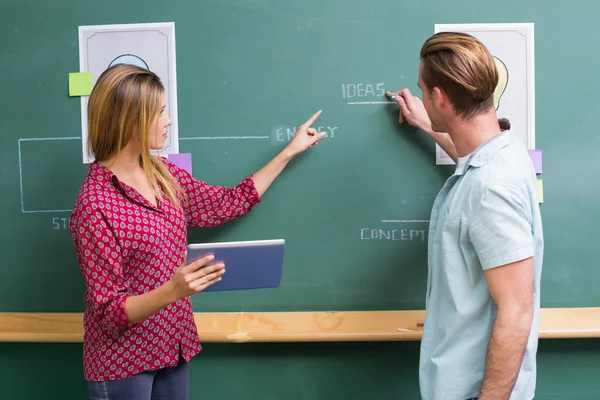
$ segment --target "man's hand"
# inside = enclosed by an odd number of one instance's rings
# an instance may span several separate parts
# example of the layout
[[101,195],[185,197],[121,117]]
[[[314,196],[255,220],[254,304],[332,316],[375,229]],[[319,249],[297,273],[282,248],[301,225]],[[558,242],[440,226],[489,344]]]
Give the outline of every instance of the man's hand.
[[391,92],[387,92],[387,96],[391,98],[400,106],[399,117],[399,123],[403,123],[405,121],[410,125],[422,130],[428,134],[431,130],[431,121],[420,98],[412,95],[409,89],[405,88],[395,93]]
[[399,117],[399,123],[406,121],[409,125],[413,126],[423,131],[432,139],[456,162],[458,158],[455,146],[449,134],[444,132],[437,132],[432,129],[431,121],[420,98],[412,95],[409,89],[405,88],[397,92],[386,92],[387,96],[391,98],[400,106]]

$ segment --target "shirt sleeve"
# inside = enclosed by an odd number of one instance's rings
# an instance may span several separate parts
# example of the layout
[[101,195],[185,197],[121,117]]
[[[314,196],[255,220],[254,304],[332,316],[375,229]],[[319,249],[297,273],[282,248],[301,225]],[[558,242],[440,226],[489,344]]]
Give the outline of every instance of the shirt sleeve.
[[86,298],[92,309],[94,317],[110,332],[114,332],[129,329],[137,325],[131,323],[126,315],[125,303],[126,299],[131,293],[122,272],[123,260],[121,249],[112,231],[100,211],[84,212],[77,217],[73,232],[78,262],[86,284]]
[[246,215],[252,208],[262,200],[256,188],[252,175],[246,178],[233,188],[209,185],[204,181],[196,179],[187,171],[166,160],[163,160],[170,172],[182,187],[187,197],[182,202],[188,225],[196,227],[213,227]]
[[526,199],[526,195],[512,186],[502,185],[496,185],[485,189],[469,220],[468,234],[484,270],[516,262],[534,256],[535,250],[532,229],[530,204]]

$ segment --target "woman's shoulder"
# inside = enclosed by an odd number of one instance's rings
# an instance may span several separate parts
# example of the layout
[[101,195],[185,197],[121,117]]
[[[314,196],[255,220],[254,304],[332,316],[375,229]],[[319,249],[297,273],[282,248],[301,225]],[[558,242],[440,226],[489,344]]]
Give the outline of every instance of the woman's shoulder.
[[97,175],[90,173],[83,182],[78,192],[72,212],[72,217],[85,219],[92,215],[96,215],[104,209],[109,207],[113,202],[118,201],[119,193],[111,182],[103,176],[99,179]]
[[[164,156],[155,156],[158,161],[161,162],[171,176],[183,187],[188,185],[194,181],[192,174],[191,176],[191,171],[189,171],[185,168],[181,166],[176,162]],[[190,163],[189,163],[191,168],[191,161]]]
[[107,200],[111,199],[110,193],[101,185],[95,182],[86,181],[81,187],[75,202],[73,210],[79,214],[92,214],[103,208]]

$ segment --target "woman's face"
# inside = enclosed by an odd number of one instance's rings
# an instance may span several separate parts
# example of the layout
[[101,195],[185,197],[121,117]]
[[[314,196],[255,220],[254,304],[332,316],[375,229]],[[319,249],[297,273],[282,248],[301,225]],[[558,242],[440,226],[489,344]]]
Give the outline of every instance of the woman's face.
[[157,116],[156,121],[152,130],[150,133],[150,150],[159,150],[163,148],[166,140],[167,139],[168,129],[172,122],[169,116],[165,113],[166,102],[163,95],[160,114]]

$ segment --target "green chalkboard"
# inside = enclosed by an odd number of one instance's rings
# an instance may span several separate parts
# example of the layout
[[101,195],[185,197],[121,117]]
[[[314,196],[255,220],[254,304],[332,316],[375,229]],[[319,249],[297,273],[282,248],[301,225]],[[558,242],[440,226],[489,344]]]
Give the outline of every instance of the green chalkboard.
[[[83,310],[83,286],[68,229],[69,212],[88,169],[81,159],[81,99],[68,96],[68,73],[79,70],[78,25],[175,21],[176,26],[178,118],[181,152],[192,152],[194,175],[212,184],[233,185],[261,167],[287,144],[288,133],[318,109],[324,110],[317,124],[330,133],[319,145],[294,161],[268,191],[262,203],[243,219],[215,229],[189,229],[190,242],[284,238],[287,242],[283,280],[280,289],[198,294],[193,304],[196,311],[423,309],[426,278],[427,222],[434,197],[453,167],[435,165],[434,145],[420,132],[397,125],[397,107],[389,104],[349,104],[348,92],[354,101],[381,102],[381,90],[408,87],[416,93],[419,46],[433,33],[434,23],[535,22],[536,98],[536,147],[543,150],[545,201],[542,206],[546,243],[542,300],[545,307],[599,305],[596,232],[600,186],[595,176],[600,155],[597,89],[593,82],[599,60],[589,28],[596,25],[593,2],[533,1],[482,2],[473,0],[451,1],[271,1],[144,1],[62,2],[58,5],[40,0],[1,3],[0,118],[0,211],[3,224],[0,233],[0,311],[62,312]],[[264,139],[188,140],[197,137],[258,136]]]

